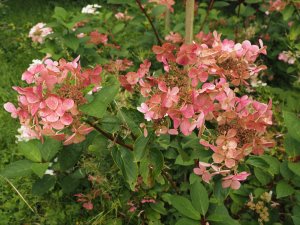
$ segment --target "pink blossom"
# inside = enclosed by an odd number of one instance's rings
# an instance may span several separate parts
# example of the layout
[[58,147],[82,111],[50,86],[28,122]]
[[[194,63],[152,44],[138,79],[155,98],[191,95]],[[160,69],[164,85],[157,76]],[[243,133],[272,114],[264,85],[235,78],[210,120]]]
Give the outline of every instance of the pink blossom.
[[31,38],[33,42],[43,43],[46,36],[47,36],[52,33],[53,33],[52,28],[48,27],[47,28],[45,23],[39,23],[32,27],[29,33],[29,37]]
[[234,175],[230,175],[222,179],[222,186],[223,188],[227,188],[230,187],[232,189],[237,190],[239,189],[241,184],[240,183],[239,181],[243,181],[247,179],[247,178],[250,174],[246,172],[241,172],[241,173]]

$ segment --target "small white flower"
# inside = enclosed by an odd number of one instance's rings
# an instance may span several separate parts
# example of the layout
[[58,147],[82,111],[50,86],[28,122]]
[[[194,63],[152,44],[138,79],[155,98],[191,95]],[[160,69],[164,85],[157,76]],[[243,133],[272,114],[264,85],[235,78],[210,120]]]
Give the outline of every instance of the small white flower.
[[97,9],[103,7],[97,4],[92,4],[94,5],[88,5],[84,7],[83,7],[81,12],[85,14],[99,14],[99,12],[97,12]]
[[35,132],[28,127],[27,127],[23,125],[17,130],[19,134],[17,135],[16,136],[16,143],[25,141],[26,142],[32,139],[36,139]]
[[47,169],[44,174],[47,175],[47,174],[53,176],[55,175],[54,170],[48,169]]

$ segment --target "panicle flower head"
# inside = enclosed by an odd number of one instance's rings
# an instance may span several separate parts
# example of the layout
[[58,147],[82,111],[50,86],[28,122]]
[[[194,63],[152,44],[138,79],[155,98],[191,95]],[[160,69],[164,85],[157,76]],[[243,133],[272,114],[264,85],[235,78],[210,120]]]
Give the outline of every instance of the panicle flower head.
[[17,107],[9,102],[4,105],[5,110],[11,113],[12,118],[19,118],[21,125],[21,129],[22,135],[17,139],[28,139],[37,138],[42,139],[43,135],[64,141],[64,144],[79,143],[85,139],[85,135],[92,131],[93,129],[80,121],[81,114],[77,107],[87,102],[83,94],[83,91],[90,88],[95,89],[100,88],[102,67],[97,66],[93,69],[82,70],[79,61],[79,56],[71,62],[61,59],[57,62],[48,58],[33,64],[23,73],[22,78],[29,86],[27,87],[13,87],[13,89],[19,93]]
[[[175,135],[181,133],[186,136],[197,130],[200,137],[205,128],[205,122],[208,121],[216,126],[217,134],[209,140],[201,140],[200,143],[213,151],[212,158],[214,169],[210,170],[201,164],[196,170],[206,183],[216,174],[229,174],[237,168],[240,161],[250,154],[262,154],[265,148],[273,146],[273,142],[263,138],[267,128],[272,124],[272,101],[267,104],[256,101],[247,96],[237,96],[234,87],[249,86],[249,81],[262,70],[267,68],[263,65],[256,65],[255,62],[260,54],[266,54],[266,48],[260,39],[258,45],[252,44],[248,39],[239,44],[227,39],[221,40],[221,35],[216,32],[210,34],[201,33],[197,36],[200,42],[178,45],[167,42],[160,46],[153,46],[152,50],[156,55],[156,60],[162,63],[165,72],[153,75],[149,73],[150,63],[145,61],[136,72],[129,72],[125,75],[120,76],[121,85],[128,91],[132,91],[136,89],[145,97],[145,101],[137,108],[144,116],[145,120],[152,122],[156,135],[166,134]],[[233,184],[232,188],[238,188],[239,183],[235,180],[237,172],[232,179]]]
[[32,40],[33,42],[42,43],[44,42],[45,37],[52,33],[53,33],[52,28],[48,27],[47,27],[45,23],[38,23],[30,29],[29,36]]

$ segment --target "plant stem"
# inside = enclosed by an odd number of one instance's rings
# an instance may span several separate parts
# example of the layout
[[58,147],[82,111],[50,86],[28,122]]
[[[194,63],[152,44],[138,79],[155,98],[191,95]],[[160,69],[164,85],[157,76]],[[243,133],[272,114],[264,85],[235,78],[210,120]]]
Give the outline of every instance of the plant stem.
[[207,9],[205,17],[200,27],[200,31],[202,31],[208,17],[210,12],[213,7],[214,3],[214,0],[210,0],[209,5]]
[[128,149],[131,151],[133,151],[133,146],[127,144],[110,134],[104,131],[93,123],[89,121],[86,121],[86,123],[87,123],[91,126],[97,131],[107,138],[108,139]]
[[167,7],[166,9],[165,14],[165,30],[167,34],[170,30],[170,11]]
[[191,44],[193,40],[193,31],[194,13],[194,0],[186,0],[186,7],[185,24],[185,43],[187,44]]
[[159,45],[162,45],[162,43],[160,39],[157,31],[151,19],[142,5],[141,1],[140,0],[136,0],[136,2],[139,6],[139,7],[148,20],[156,37],[157,41]]
[[179,193],[180,192],[176,184],[172,179],[172,177],[169,173],[164,170],[162,170],[162,174],[165,179],[167,179],[172,186],[176,192],[177,193]]

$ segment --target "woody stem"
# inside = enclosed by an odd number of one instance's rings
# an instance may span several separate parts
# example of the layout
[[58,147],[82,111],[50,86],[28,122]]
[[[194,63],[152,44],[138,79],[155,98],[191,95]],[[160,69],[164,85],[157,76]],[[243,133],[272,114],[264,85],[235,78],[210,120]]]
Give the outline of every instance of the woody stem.
[[157,41],[159,45],[162,45],[162,43],[159,37],[158,32],[155,27],[151,19],[142,5],[141,1],[140,0],[136,0],[136,2],[143,13],[146,17],[149,22],[156,37]]
[[130,145],[123,142],[117,138],[110,134],[102,130],[100,127],[96,126],[96,123],[95,122],[87,121],[85,122],[88,124],[101,134],[108,139],[128,149],[131,151],[133,151],[133,146]]
[[191,44],[193,39],[193,31],[194,13],[194,0],[186,0],[186,6],[185,23],[185,43],[187,44]]

